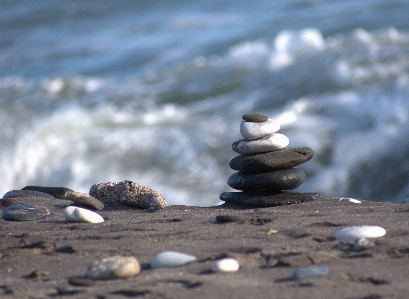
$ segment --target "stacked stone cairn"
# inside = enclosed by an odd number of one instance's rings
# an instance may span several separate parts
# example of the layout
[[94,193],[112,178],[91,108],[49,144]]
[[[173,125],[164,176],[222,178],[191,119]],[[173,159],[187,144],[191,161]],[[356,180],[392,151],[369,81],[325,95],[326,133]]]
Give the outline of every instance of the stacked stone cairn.
[[251,206],[275,206],[302,202],[311,200],[322,197],[316,193],[304,193],[287,191],[298,187],[305,181],[305,173],[301,170],[295,167],[308,161],[312,158],[314,154],[313,150],[307,147],[287,147],[289,140],[285,135],[278,133],[280,126],[278,122],[263,115],[257,114],[245,114],[240,125],[240,132],[244,139],[233,143],[232,148],[234,151],[240,154],[231,160],[229,165],[232,169],[237,171],[228,178],[227,184],[234,189],[242,191],[238,192],[223,192],[220,196],[221,200],[229,203],[246,205]]

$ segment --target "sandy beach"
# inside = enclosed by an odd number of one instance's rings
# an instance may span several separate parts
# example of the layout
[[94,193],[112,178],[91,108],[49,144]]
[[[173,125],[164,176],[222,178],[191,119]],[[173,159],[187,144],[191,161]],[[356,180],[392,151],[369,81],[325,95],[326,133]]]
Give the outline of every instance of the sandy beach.
[[[284,206],[265,208],[244,208],[226,205],[212,207],[172,206],[152,213],[118,204],[110,204],[98,213],[104,217],[105,222],[96,224],[78,223],[66,223],[61,210],[68,204],[65,200],[43,201],[53,214],[36,221],[24,222],[0,221],[0,298],[209,298],[395,298],[406,298],[409,291],[408,277],[409,247],[407,241],[409,230],[408,224],[409,206],[405,204],[393,204],[365,201],[354,203],[336,198],[331,198]],[[98,281],[89,286],[75,286],[69,283],[72,278],[84,276],[88,265],[96,260],[114,255],[135,256],[143,267],[141,273],[133,278]],[[362,251],[351,250],[353,241],[340,241],[335,239],[335,233],[342,228],[354,225],[378,225],[386,228],[386,235],[374,240],[376,246]],[[167,249],[195,255],[198,260],[181,267],[164,269],[151,269],[148,264],[154,255]],[[297,267],[320,265],[329,267],[330,273],[324,277],[299,281],[290,278]],[[236,258],[240,264],[238,272],[229,274],[213,273],[209,270],[212,261],[225,256]],[[238,222],[220,223],[215,220],[218,215],[238,215]]]

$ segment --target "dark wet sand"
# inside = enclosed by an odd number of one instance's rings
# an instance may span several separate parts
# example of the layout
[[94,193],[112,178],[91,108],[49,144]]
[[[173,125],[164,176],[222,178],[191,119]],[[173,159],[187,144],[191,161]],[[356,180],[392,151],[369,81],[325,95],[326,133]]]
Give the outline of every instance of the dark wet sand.
[[[0,219],[0,298],[206,298],[382,298],[409,298],[409,204],[392,204],[363,201],[360,205],[335,198],[317,200],[299,204],[267,208],[210,207],[206,208],[183,206],[174,206],[152,213],[119,205],[108,205],[98,213],[106,219],[105,223],[96,224],[66,223],[61,212],[68,201],[58,200],[46,203],[52,211],[52,215],[34,222],[11,222]],[[133,278],[107,281],[97,281],[94,285],[86,287],[71,286],[68,282],[69,277],[84,276],[87,267],[92,261],[114,255],[135,256],[143,266],[142,272]],[[375,239],[376,247],[360,252],[350,250],[351,241],[336,241],[333,236],[340,228],[352,225],[380,225],[387,230],[386,236]],[[149,269],[148,264],[153,256],[163,250],[173,250],[196,255],[199,261],[178,268],[168,269]],[[321,278],[303,281],[292,281],[290,277],[296,268],[311,265],[325,265],[330,267],[330,274]],[[224,256],[230,256],[238,259],[241,266],[238,272],[231,274],[209,273],[211,261]],[[215,219],[217,215],[236,215],[242,218],[241,222],[218,224]],[[37,278],[28,278],[33,271],[47,271],[50,275]],[[265,267],[268,260],[279,260],[275,267]]]

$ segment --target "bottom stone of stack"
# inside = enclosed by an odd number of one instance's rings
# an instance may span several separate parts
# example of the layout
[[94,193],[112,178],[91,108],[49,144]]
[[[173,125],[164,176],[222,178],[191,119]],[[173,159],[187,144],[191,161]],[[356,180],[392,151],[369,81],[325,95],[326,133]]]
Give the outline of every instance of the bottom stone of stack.
[[286,205],[300,203],[313,200],[325,198],[321,194],[317,193],[306,193],[286,191],[279,191],[275,192],[267,191],[261,191],[259,192],[224,192],[220,194],[220,199],[223,201],[236,204],[241,204],[249,206],[266,207]]

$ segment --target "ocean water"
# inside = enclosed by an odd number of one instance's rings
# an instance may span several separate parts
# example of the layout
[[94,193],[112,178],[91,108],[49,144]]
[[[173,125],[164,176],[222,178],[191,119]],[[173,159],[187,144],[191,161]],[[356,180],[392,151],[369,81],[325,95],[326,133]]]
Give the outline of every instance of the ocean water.
[[66,0],[0,1],[0,194],[29,185],[63,186],[86,193],[94,183],[130,180],[159,191],[169,203],[206,206],[220,204],[219,193],[232,190],[225,181],[233,172],[227,164],[235,155],[230,145],[240,138],[239,125],[244,113],[262,113],[281,122],[281,133],[289,137],[291,146],[310,146],[315,152],[314,158],[301,166],[308,178],[296,191],[320,192],[327,196],[339,196],[380,201],[404,202],[409,196],[409,2],[388,0],[353,1],[349,0],[201,1],[74,1]]

